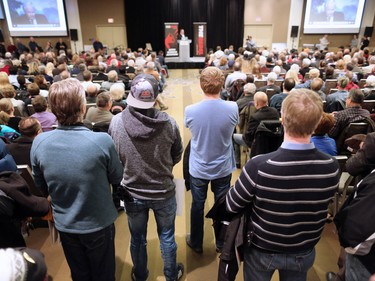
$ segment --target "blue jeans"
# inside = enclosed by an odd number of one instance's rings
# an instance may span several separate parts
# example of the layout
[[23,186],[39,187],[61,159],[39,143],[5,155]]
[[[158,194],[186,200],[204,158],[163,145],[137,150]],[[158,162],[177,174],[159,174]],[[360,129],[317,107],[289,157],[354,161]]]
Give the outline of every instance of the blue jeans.
[[[204,209],[205,201],[207,197],[208,185],[211,181],[211,189],[214,194],[215,201],[224,193],[225,193],[230,189],[231,173],[230,175],[217,179],[212,180],[208,180],[196,178],[190,175],[190,184],[192,195],[192,201],[190,223],[191,243],[194,248],[201,248],[203,244],[204,226]],[[216,246],[221,249],[223,241],[216,241]]]
[[346,258],[346,265],[345,280],[348,281],[356,281],[369,280],[370,276],[371,276],[370,272],[366,269],[361,262],[356,256],[347,253]]
[[111,225],[99,231],[86,234],[75,234],[63,232],[59,232],[65,256],[71,271],[72,280],[77,281],[100,281],[104,280],[113,281],[115,280],[115,248],[114,244],[115,230],[114,224]]
[[245,249],[244,260],[244,280],[270,281],[276,269],[279,271],[280,281],[306,281],[307,277],[307,272],[313,265],[315,257],[315,248],[306,252],[297,254],[290,254],[274,253],[262,251],[250,246]]
[[175,240],[175,227],[176,205],[176,199],[174,195],[172,197],[165,200],[156,200],[158,201],[134,199],[134,202],[125,202],[125,208],[128,218],[128,223],[131,235],[131,241],[130,248],[133,265],[133,270],[137,281],[140,280],[142,281],[147,279],[148,275],[147,262],[147,236],[147,226],[149,215],[149,209],[153,210],[157,226],[161,252],[164,263],[164,274],[167,281],[173,280],[177,280],[177,271],[176,256],[177,246]]

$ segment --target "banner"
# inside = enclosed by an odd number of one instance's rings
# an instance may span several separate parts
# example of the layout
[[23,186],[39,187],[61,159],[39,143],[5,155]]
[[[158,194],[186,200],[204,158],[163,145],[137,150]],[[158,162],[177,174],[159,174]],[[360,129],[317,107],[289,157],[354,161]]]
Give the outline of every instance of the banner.
[[206,22],[195,22],[194,25],[194,56],[200,57],[204,57],[206,55],[207,51],[206,42],[207,26]]
[[165,51],[166,57],[169,57],[178,56],[178,45],[177,41],[178,35],[178,27],[179,23],[164,23],[165,25],[165,37],[164,41],[165,47]]

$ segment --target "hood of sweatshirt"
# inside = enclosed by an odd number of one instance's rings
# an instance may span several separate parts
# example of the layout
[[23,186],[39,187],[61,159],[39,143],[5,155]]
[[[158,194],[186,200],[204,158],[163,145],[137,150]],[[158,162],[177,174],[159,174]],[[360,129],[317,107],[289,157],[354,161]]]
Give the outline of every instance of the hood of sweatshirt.
[[131,138],[142,139],[148,139],[153,137],[163,130],[166,125],[169,121],[169,115],[154,108],[148,109],[146,115],[136,110],[132,107],[128,106],[125,110],[124,114],[122,114],[124,128]]

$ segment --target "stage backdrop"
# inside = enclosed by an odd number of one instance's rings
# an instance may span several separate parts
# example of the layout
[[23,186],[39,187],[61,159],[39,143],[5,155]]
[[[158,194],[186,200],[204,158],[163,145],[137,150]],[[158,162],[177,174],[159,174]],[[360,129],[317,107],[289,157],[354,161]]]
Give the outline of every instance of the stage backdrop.
[[[208,0],[186,0],[182,1],[170,0],[143,0],[141,7],[138,1],[130,0],[125,0],[125,15],[128,41],[128,45],[134,50],[140,47],[144,47],[146,43],[150,42],[155,51],[164,50],[164,23],[173,22],[179,23],[179,28],[185,29],[185,34],[189,39],[193,39],[193,29],[194,27],[193,22],[207,22],[207,48],[215,48],[219,44],[223,49],[232,44],[236,48],[241,47],[243,43],[244,21],[244,0],[232,0],[228,1]],[[194,46],[196,42],[192,43],[190,53],[194,54]]]

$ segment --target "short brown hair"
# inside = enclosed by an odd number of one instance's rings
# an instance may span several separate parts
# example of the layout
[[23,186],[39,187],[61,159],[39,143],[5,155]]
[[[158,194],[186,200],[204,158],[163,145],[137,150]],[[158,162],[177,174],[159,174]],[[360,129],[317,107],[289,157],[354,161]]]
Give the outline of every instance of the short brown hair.
[[4,85],[1,89],[1,93],[4,98],[14,98],[16,93],[15,89],[14,88],[11,84],[7,85]]
[[19,130],[22,136],[33,137],[37,135],[42,129],[40,122],[34,117],[29,117],[25,118],[22,118],[19,123]]
[[311,83],[310,85],[311,89],[311,90],[316,91],[322,90],[321,89],[323,85],[323,80],[320,78],[314,78]]
[[330,114],[323,112],[322,118],[321,119],[317,127],[314,132],[315,135],[319,136],[323,136],[326,134],[333,128],[335,121],[334,117]]
[[47,107],[47,101],[43,96],[37,95],[32,101],[32,105],[36,113],[41,112],[42,112],[46,111]]
[[110,92],[108,91],[98,94],[96,100],[96,105],[101,108],[103,108],[107,106],[111,100]]
[[40,91],[40,90],[39,86],[35,83],[32,83],[27,86],[27,90],[28,94],[32,96],[36,96],[39,95]]
[[224,83],[224,76],[221,70],[215,67],[206,67],[202,72],[200,78],[200,85],[204,93],[210,95],[215,95],[219,93],[220,93]]
[[14,110],[14,107],[11,101],[9,101],[11,100],[7,98],[3,98],[1,99],[0,100],[0,111],[3,111],[7,113],[7,114],[11,114],[12,110],[13,108]]
[[78,122],[82,122],[84,113],[83,109],[86,102],[84,89],[80,82],[76,79],[72,78],[68,78],[68,79],[61,81],[53,83],[50,88],[49,92],[49,96],[48,100],[52,113],[54,113],[59,123],[63,125],[70,125],[74,124]]
[[293,89],[287,96],[282,103],[281,114],[285,131],[292,137],[306,137],[312,134],[319,123],[322,116],[323,110],[323,103],[320,97],[314,92],[310,90],[306,89]]

